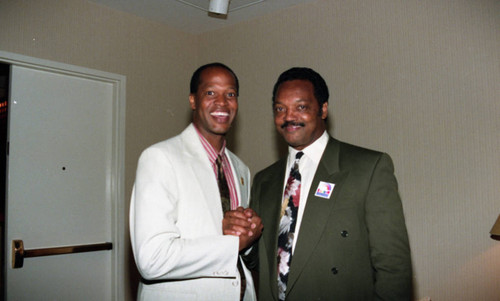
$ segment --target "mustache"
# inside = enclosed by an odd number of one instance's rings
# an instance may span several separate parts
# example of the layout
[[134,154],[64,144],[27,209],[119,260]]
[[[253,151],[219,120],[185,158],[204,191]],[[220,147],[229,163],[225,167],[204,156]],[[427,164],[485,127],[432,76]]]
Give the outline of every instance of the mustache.
[[282,129],[291,125],[292,126],[297,126],[304,127],[305,125],[304,123],[300,122],[287,121],[285,122],[281,125],[281,127]]

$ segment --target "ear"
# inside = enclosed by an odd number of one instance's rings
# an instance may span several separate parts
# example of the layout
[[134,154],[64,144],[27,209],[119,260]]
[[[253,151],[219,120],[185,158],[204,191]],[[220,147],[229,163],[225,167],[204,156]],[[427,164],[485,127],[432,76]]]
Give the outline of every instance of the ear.
[[194,110],[196,109],[196,105],[195,96],[194,94],[190,94],[189,97],[189,101],[191,109]]
[[328,103],[326,102],[324,103],[323,104],[321,108],[322,112],[321,117],[324,121],[327,118],[328,114]]

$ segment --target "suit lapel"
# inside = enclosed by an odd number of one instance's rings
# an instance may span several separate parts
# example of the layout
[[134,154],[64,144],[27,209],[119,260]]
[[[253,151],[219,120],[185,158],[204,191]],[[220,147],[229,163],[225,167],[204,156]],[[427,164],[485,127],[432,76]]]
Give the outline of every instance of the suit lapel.
[[226,148],[226,155],[231,166],[234,181],[237,195],[239,202],[239,206],[248,207],[249,198],[248,193],[248,187],[249,183],[243,168],[235,158],[236,156]]
[[[339,143],[331,137],[320,161],[309,191],[305,210],[303,215],[298,238],[292,259],[289,278],[287,286],[287,293],[291,291],[295,283],[321,238],[337,196],[341,190],[343,182],[347,176],[347,172],[341,172],[339,166]],[[320,181],[336,184],[329,199],[315,196],[315,193]]]
[[284,178],[286,173],[286,159],[281,159],[275,166],[267,178],[261,183],[260,200],[261,203],[260,208],[265,208],[265,210],[261,210],[260,214],[262,222],[265,226],[265,230],[262,238],[264,242],[265,252],[269,266],[269,271],[264,271],[269,273],[272,282],[271,289],[274,296],[277,296],[277,252],[279,220],[283,189]]
[[210,212],[213,221],[213,225],[216,226],[216,231],[222,234],[222,229],[221,222],[223,217],[222,214],[222,209],[219,191],[213,168],[195,130],[193,125],[191,123],[182,134],[183,143],[186,151],[186,156],[192,157],[187,161],[191,163],[185,167],[190,168],[193,175],[193,189],[198,189],[197,186],[202,192],[205,200],[199,200],[205,202],[207,212]]

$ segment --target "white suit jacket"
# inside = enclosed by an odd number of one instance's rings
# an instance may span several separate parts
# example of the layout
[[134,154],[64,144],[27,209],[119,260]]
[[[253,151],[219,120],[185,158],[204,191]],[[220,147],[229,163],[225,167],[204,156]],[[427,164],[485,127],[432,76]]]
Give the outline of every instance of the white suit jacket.
[[[138,300],[172,300],[234,301],[239,300],[240,290],[240,277],[237,268],[239,241],[237,237],[222,234],[222,222],[223,216],[219,191],[213,168],[192,123],[179,135],[151,146],[142,153],[139,159],[134,187],[131,200],[130,217],[130,232],[133,251],[137,267],[143,279],[139,285]],[[248,207],[250,188],[250,173],[248,167],[226,148],[226,154],[230,161],[241,206]],[[244,267],[247,283],[245,300],[255,300],[256,296],[253,282],[250,272]]]

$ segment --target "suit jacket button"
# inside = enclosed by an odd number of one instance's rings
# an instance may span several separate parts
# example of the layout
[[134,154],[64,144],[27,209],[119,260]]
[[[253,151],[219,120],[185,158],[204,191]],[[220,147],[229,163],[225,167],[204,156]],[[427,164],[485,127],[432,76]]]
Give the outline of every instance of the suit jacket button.
[[349,235],[348,231],[344,230],[342,231],[341,232],[341,236],[345,238],[349,236]]
[[337,273],[338,275],[338,269],[335,267],[334,266],[331,270],[332,274],[336,275]]

